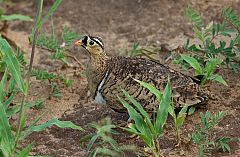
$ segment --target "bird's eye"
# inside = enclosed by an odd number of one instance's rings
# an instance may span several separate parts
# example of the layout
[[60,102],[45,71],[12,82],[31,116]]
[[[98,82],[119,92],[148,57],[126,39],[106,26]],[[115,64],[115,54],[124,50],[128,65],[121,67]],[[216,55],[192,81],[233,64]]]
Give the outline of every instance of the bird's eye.
[[94,45],[94,41],[91,40],[89,43],[90,45]]

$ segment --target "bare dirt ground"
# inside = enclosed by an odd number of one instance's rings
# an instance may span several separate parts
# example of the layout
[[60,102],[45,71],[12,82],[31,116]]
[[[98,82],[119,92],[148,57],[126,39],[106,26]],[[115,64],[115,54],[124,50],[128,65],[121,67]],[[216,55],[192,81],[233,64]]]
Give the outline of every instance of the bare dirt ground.
[[[184,15],[184,11],[186,6],[186,1],[174,0],[123,0],[119,1],[113,0],[63,0],[63,2],[54,14],[53,19],[58,32],[62,32],[61,31],[65,25],[81,33],[85,33],[101,36],[105,42],[107,53],[111,55],[117,55],[125,49],[129,49],[134,42],[139,42],[143,47],[152,46],[159,47],[166,43],[170,49],[175,48],[183,44],[186,39],[193,36],[191,28]],[[69,129],[59,129],[56,127],[52,127],[44,131],[31,134],[26,143],[33,141],[37,141],[31,153],[33,155],[49,155],[58,157],[63,156],[86,156],[86,150],[80,147],[79,139],[84,135],[93,131],[86,125],[93,121],[97,121],[107,116],[111,116],[113,123],[117,123],[128,118],[126,114],[117,113],[109,109],[105,106],[98,106],[88,101],[86,94],[87,81],[85,77],[81,76],[75,76],[71,74],[72,68],[62,68],[59,62],[55,62],[46,57],[51,53],[38,48],[35,61],[35,67],[43,68],[52,72],[56,72],[67,75],[74,80],[73,86],[69,88],[62,87],[61,90],[63,96],[60,100],[55,98],[47,99],[50,90],[47,82],[32,81],[29,99],[34,100],[41,98],[46,99],[45,104],[45,108],[40,110],[30,110],[28,116],[30,120],[43,112],[47,111],[41,122],[49,120],[50,118],[57,117],[63,120],[68,120],[84,128],[87,132],[81,132]],[[233,138],[230,143],[231,153],[213,152],[210,156],[240,156],[240,149],[236,139],[240,137],[240,131],[239,127],[240,121],[240,89],[239,74],[227,69],[220,69],[219,74],[223,75],[229,86],[227,87],[216,83],[212,83],[209,88],[214,94],[218,95],[221,99],[217,101],[208,103],[207,108],[210,112],[215,113],[218,111],[228,111],[228,115],[221,122],[215,132],[219,137],[226,136]],[[166,128],[166,133],[161,139],[161,146],[164,156],[196,156],[198,149],[187,141],[187,134],[195,128],[195,124],[200,123],[199,113],[207,110],[202,108],[192,115],[187,117],[186,122],[182,129],[185,142],[181,148],[173,148],[176,141],[174,134],[172,121],[169,118]],[[214,20],[218,20],[220,11],[223,6],[232,5],[240,12],[240,0],[225,1],[221,0],[202,0],[200,1],[190,1],[191,6],[199,11],[206,21]],[[33,24],[24,22],[12,22],[8,31],[8,36],[12,38],[25,52],[29,53],[30,49],[27,38],[31,31]],[[36,6],[31,0],[15,1],[12,6],[9,7],[8,12],[20,13],[34,17],[36,14]],[[117,138],[120,143],[136,143],[136,141],[130,141],[127,133],[121,133]],[[73,49],[72,54],[78,56],[80,61],[85,62],[86,56]],[[52,4],[53,0],[45,1],[44,10],[48,10]],[[127,152],[126,156],[140,156],[142,155]],[[43,27],[50,28],[50,22]],[[139,139],[137,142],[141,147],[143,145]],[[49,33],[49,28],[44,30]]]

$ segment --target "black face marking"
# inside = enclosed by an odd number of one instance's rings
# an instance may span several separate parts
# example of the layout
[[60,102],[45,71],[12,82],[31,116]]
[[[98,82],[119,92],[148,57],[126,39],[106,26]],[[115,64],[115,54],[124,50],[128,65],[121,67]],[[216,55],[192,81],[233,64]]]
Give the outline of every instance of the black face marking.
[[88,36],[84,36],[83,41],[82,39],[82,44],[84,47],[88,45],[87,44]]

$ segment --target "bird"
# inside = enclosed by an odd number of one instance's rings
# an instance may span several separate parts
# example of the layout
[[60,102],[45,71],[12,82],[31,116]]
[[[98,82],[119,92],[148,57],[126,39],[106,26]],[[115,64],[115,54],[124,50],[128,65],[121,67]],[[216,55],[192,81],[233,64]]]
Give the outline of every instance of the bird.
[[158,90],[163,91],[169,79],[171,83],[172,95],[175,108],[180,108],[186,106],[191,106],[201,104],[205,104],[211,97],[211,93],[208,91],[201,88],[199,84],[199,80],[191,76],[189,76],[153,60],[147,58],[139,57],[110,56],[105,53],[103,40],[96,36],[86,35],[75,42],[76,46],[84,48],[89,56],[89,60],[86,66],[86,73],[89,89],[92,97],[97,104],[105,104],[115,111],[120,112],[125,112],[127,111],[119,101],[117,95],[123,99],[124,95],[121,88],[127,91],[135,100],[139,102],[148,113],[155,112],[156,107],[159,103],[156,98],[156,96],[147,89],[143,87],[137,82],[134,79],[140,80],[148,83],[156,87]]

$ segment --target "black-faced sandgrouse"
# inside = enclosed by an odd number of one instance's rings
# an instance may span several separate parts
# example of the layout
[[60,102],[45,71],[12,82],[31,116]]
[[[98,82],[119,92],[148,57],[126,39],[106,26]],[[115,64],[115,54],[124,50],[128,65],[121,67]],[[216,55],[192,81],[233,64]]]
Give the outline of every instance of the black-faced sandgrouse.
[[207,101],[210,96],[209,92],[201,89],[194,78],[186,75],[154,61],[144,58],[135,58],[115,56],[107,56],[104,50],[104,45],[101,38],[87,35],[75,43],[75,45],[80,46],[86,49],[90,58],[86,70],[89,88],[91,95],[94,99],[96,103],[105,104],[109,105],[109,107],[115,110],[120,112],[125,111],[123,106],[117,98],[117,95],[123,98],[124,97],[120,87],[128,91],[131,96],[136,100],[145,108],[147,112],[152,112],[159,104],[156,99],[155,95],[148,91],[149,90],[139,85],[134,79],[137,79],[151,84],[161,91],[163,91],[166,85],[169,77],[171,83],[172,95],[176,108],[185,106],[189,106],[203,103]]

